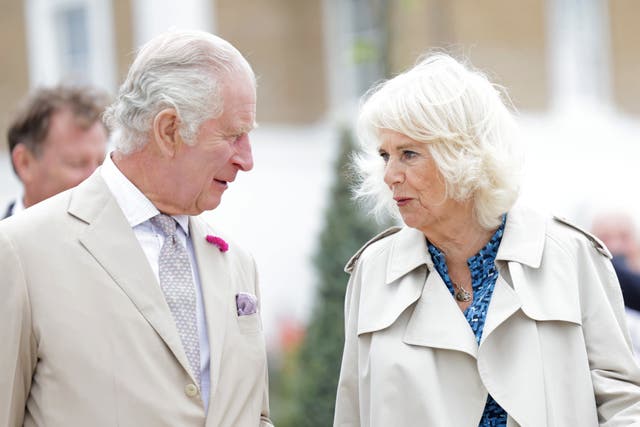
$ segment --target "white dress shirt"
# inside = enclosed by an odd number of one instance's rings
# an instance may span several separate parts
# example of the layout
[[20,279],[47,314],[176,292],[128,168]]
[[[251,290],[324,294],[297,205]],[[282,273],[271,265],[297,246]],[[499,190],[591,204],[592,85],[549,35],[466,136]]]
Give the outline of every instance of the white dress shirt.
[[[165,238],[161,230],[152,224],[150,219],[159,214],[159,210],[151,202],[116,166],[108,154],[101,168],[100,173],[132,228],[136,237],[140,243],[159,284],[159,254]],[[186,214],[173,216],[179,225],[177,229],[177,236],[180,241],[187,249],[192,270],[196,293],[196,312],[200,346],[201,396],[206,411],[208,405],[210,386],[210,352],[200,280],[192,242],[189,236],[189,218]]]

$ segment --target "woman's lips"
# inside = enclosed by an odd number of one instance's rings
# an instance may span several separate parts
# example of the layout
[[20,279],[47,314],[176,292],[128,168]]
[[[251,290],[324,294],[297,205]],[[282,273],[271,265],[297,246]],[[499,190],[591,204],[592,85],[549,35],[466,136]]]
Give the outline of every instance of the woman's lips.
[[407,204],[412,200],[411,198],[403,197],[394,197],[394,199],[399,207],[403,206]]

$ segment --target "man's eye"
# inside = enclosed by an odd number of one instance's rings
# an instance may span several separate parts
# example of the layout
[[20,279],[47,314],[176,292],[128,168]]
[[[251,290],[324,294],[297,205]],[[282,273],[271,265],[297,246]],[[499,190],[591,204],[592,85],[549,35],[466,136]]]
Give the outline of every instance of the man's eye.
[[380,156],[386,164],[388,162],[389,158],[389,154],[385,152],[379,152]]

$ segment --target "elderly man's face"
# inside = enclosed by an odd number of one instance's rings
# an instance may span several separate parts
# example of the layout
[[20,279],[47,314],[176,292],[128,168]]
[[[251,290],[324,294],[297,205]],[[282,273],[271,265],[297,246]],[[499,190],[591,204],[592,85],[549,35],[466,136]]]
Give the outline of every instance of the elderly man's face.
[[223,87],[224,107],[223,113],[219,118],[207,120],[202,124],[195,145],[182,144],[176,156],[181,183],[179,193],[175,195],[183,209],[184,213],[193,215],[216,208],[219,204],[223,193],[227,188],[229,183],[235,180],[238,171],[250,171],[253,166],[253,161],[248,133],[255,127],[256,98],[255,87],[252,80],[248,76],[235,76]]

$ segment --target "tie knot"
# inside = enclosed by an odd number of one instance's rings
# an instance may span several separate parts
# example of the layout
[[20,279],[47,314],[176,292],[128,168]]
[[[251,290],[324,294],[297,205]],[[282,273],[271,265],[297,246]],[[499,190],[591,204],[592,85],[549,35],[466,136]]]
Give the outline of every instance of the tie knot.
[[176,222],[174,218],[170,216],[163,214],[159,214],[152,218],[151,217],[151,222],[156,226],[160,228],[166,237],[172,236],[176,234]]

